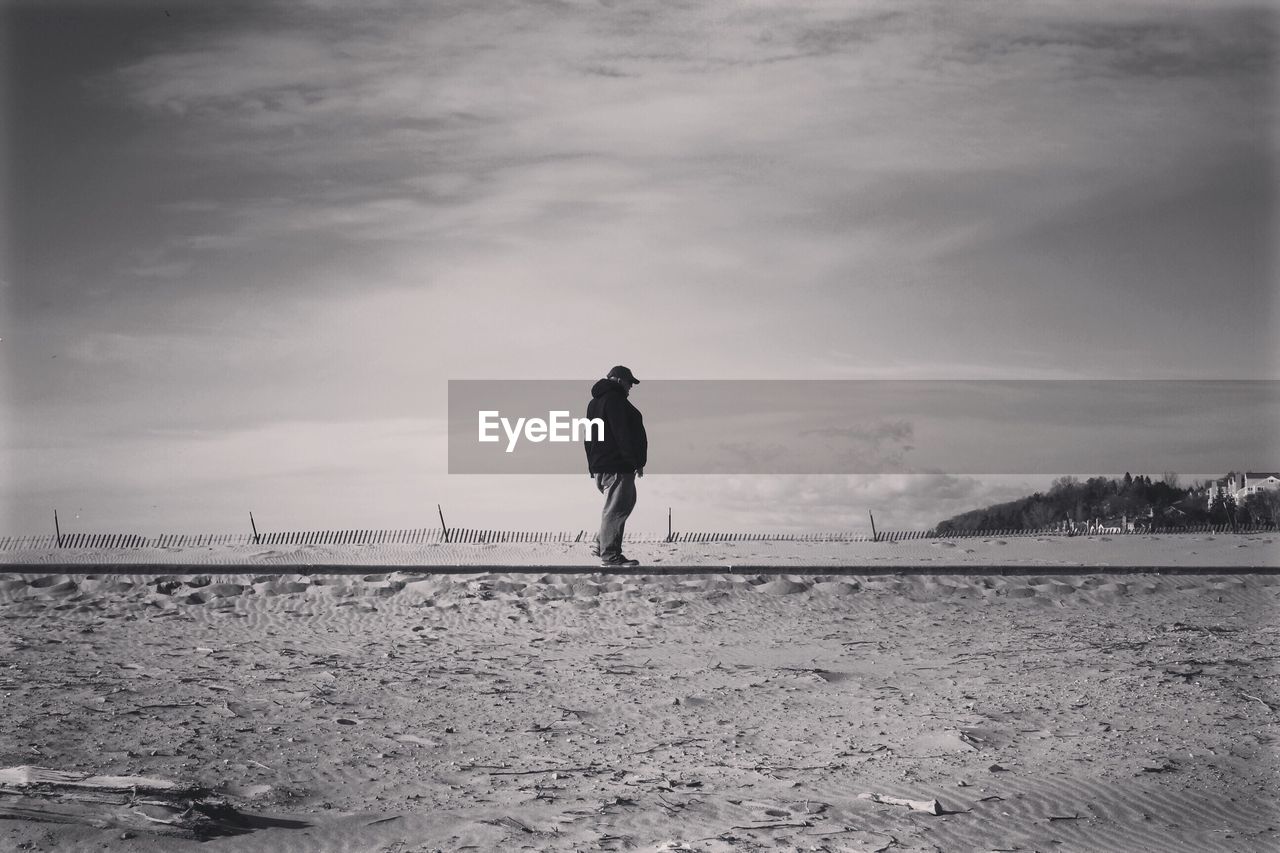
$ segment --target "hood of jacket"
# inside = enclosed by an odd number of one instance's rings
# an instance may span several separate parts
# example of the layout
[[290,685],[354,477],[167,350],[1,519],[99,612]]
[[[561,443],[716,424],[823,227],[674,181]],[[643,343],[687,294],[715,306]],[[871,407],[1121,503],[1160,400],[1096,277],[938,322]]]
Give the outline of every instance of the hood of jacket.
[[598,381],[592,386],[592,399],[601,397],[608,393],[613,392],[621,393],[624,397],[628,396],[626,388],[620,384],[610,379],[606,378]]

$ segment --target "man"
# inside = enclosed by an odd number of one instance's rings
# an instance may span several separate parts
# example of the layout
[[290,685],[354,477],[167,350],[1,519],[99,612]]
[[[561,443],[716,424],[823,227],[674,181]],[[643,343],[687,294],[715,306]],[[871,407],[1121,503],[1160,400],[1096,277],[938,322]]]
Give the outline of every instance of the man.
[[613,568],[638,566],[640,562],[623,556],[622,545],[625,524],[636,503],[636,477],[642,477],[647,458],[647,439],[641,413],[628,399],[631,388],[639,383],[628,367],[615,365],[606,377],[596,382],[592,389],[592,399],[587,408],[587,418],[599,418],[604,422],[603,440],[595,441],[589,429],[585,447],[589,468],[604,499],[600,528],[592,552],[600,558],[602,567]]

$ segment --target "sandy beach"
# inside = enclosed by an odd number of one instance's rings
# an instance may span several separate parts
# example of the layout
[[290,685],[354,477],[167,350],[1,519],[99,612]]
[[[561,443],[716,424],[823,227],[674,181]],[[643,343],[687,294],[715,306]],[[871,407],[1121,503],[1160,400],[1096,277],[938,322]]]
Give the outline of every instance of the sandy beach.
[[[663,543],[661,535],[629,535],[625,551],[642,562],[641,571],[773,568],[819,569],[840,567],[871,570],[981,571],[993,567],[1136,569],[1280,568],[1280,549],[1275,532],[1243,535],[1202,533],[1142,535],[963,537],[894,541],[797,541],[775,540]],[[197,566],[387,567],[490,568],[560,568],[582,571],[600,568],[584,543],[562,542],[537,543],[443,544],[430,542],[418,544],[316,545],[258,545],[248,544],[134,548],[116,550],[53,548],[0,550],[0,566],[172,566],[179,572]]]
[[448,851],[474,850],[923,851],[1263,851],[1280,846],[1280,812],[1275,805],[1279,580],[1275,536],[1188,536],[849,543],[638,544],[628,550],[648,564],[633,574],[600,575],[581,546],[418,546],[412,555],[388,547],[226,548],[195,552],[7,552],[0,580],[0,765],[196,781],[244,813],[295,822],[202,842],[77,823],[0,820],[0,848],[7,850]]

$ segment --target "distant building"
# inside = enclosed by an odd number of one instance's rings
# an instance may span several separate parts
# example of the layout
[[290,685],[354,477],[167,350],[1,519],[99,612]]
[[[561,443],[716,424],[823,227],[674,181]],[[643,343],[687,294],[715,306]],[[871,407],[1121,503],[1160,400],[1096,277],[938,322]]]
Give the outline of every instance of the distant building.
[[1227,496],[1234,500],[1237,492],[1245,487],[1244,479],[1245,475],[1234,472],[1230,472],[1227,476],[1211,482],[1208,487],[1207,494],[1206,507],[1211,509],[1216,499],[1220,496]]
[[1242,476],[1239,488],[1235,490],[1234,496],[1237,503],[1241,503],[1250,495],[1265,490],[1273,490],[1280,489],[1280,473],[1274,472],[1246,472]]
[[1250,495],[1266,490],[1280,490],[1280,472],[1230,472],[1227,476],[1210,482],[1207,488],[1206,499],[1206,506],[1212,508],[1214,502],[1220,495],[1228,497],[1237,504],[1241,504]]

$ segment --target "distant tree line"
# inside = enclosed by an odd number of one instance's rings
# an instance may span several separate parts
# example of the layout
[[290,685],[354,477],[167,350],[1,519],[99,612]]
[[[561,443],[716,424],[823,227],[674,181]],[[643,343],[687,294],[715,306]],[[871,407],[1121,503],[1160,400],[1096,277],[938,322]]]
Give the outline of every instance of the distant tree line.
[[965,512],[942,521],[935,527],[939,533],[1000,529],[1040,529],[1063,523],[1086,524],[1094,520],[1115,521],[1125,517],[1139,528],[1167,529],[1204,524],[1252,525],[1280,523],[1280,492],[1273,490],[1253,493],[1239,504],[1230,495],[1218,495],[1210,507],[1206,483],[1181,488],[1177,474],[1168,471],[1156,482],[1148,476],[1125,474],[1123,478],[1091,477],[1084,481],[1068,476],[1057,478],[1047,492],[1037,492],[1027,497]]

